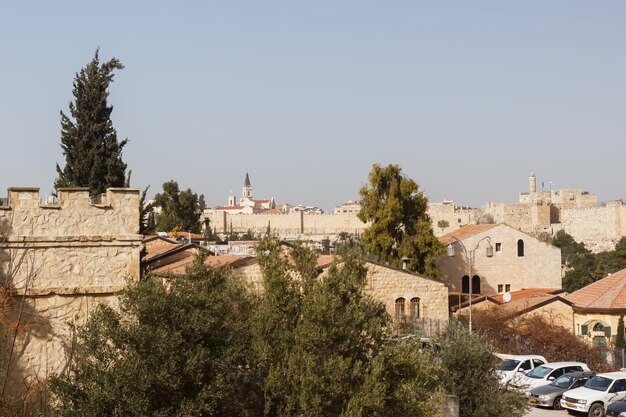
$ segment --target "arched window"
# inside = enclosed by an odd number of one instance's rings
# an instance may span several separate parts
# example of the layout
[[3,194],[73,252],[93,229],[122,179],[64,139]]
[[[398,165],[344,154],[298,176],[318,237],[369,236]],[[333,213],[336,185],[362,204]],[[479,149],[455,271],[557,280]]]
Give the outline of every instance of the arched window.
[[402,319],[405,315],[405,299],[403,298],[397,298],[395,302],[395,315],[396,319]]
[[481,292],[481,288],[480,277],[476,275],[475,274],[472,278],[472,294],[480,294]]
[[420,317],[420,299],[417,297],[415,297],[410,300],[410,317],[413,319],[419,319]]
[[593,330],[594,331],[596,331],[601,332],[605,330],[605,326],[602,323],[598,322],[594,325]]
[[517,243],[517,256],[520,257],[524,257],[524,241],[521,239],[519,239]]
[[462,277],[462,287],[461,292],[465,294],[469,293],[469,276],[466,275]]

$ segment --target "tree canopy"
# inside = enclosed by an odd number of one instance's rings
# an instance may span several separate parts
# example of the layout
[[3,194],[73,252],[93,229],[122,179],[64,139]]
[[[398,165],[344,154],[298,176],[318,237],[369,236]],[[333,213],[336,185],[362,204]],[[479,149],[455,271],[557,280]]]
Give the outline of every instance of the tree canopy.
[[59,177],[55,180],[55,187],[88,187],[92,195],[103,193],[108,187],[123,187],[128,185],[129,179],[126,175],[127,166],[122,160],[122,151],[129,139],[118,142],[117,133],[111,121],[112,106],[108,105],[108,88],[114,77],[114,71],[125,68],[116,57],[102,64],[99,60],[99,52],[97,49],[91,62],[76,74],[73,85],[74,101],[69,103],[70,117],[61,110],[61,145],[65,159],[65,165],[62,169],[57,163],[56,169]]
[[432,276],[439,276],[435,263],[444,250],[434,235],[430,219],[426,212],[428,203],[426,196],[419,189],[417,184],[411,179],[404,176],[399,165],[389,165],[385,167],[375,164],[369,175],[369,185],[363,186],[360,191],[361,201],[361,210],[357,216],[363,221],[371,223],[362,236],[365,249],[385,262],[398,266],[402,264],[402,257],[408,257],[407,267],[410,270]]
[[160,207],[161,211],[157,219],[156,230],[170,232],[175,228],[196,233],[200,233],[200,209],[197,194],[190,189],[183,191],[180,190],[177,181],[171,180],[163,184],[163,192],[155,195],[153,207]]
[[363,292],[366,272],[358,250],[345,249],[343,258],[322,275],[316,266],[316,253],[296,244],[287,260],[277,240],[267,236],[258,245],[258,258],[262,274],[262,291],[255,296],[243,290],[241,281],[230,270],[207,268],[201,254],[183,277],[170,278],[164,287],[161,280],[149,277],[125,291],[119,311],[100,306],[79,332],[79,361],[67,372],[51,381],[57,416],[217,416],[318,417],[374,416],[397,417],[409,415],[438,416],[442,398],[438,364],[428,353],[420,351],[418,340],[397,341],[387,338],[386,328],[389,318],[383,305]]
[[613,250],[605,251],[594,254],[585,247],[584,243],[577,242],[571,235],[567,234],[564,230],[560,230],[554,236],[552,243],[556,246],[561,248],[562,267],[566,269],[563,278],[563,288],[569,292],[573,292],[626,267],[626,237],[620,239]]
[[56,399],[56,415],[93,417],[120,416],[245,416],[247,407],[245,401],[248,396],[241,392],[248,384],[245,379],[250,335],[249,329],[250,299],[241,282],[224,269],[212,269],[204,266],[204,258],[199,256],[185,276],[170,280],[166,287],[160,279],[148,278],[129,288],[122,297],[119,311],[101,304],[80,331],[79,359],[70,372],[52,379],[51,387]]

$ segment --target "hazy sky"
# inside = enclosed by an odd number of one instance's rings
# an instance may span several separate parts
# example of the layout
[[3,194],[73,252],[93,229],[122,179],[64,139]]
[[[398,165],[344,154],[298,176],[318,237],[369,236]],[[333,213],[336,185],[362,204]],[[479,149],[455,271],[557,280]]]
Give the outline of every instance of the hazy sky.
[[539,183],[552,181],[556,188],[582,188],[598,195],[601,201],[626,198],[626,1],[364,1],[144,1],[59,1],[1,2],[0,17],[0,152],[2,159],[0,190],[12,186],[40,186],[42,195],[50,192],[56,175],[55,163],[64,163],[60,145],[60,110],[68,111],[74,74],[90,60],[99,45],[102,61],[117,56],[126,66],[111,85],[112,120],[120,138],[130,138],[123,157],[132,171],[132,185],[157,191],[169,178],[206,196],[208,205],[225,204],[229,188],[238,194],[248,169],[256,198],[273,196],[278,203],[317,205],[327,209],[343,201],[356,198],[373,162],[400,164],[434,202],[447,198],[465,205],[481,206],[485,201],[516,201],[518,192],[527,190],[529,172],[534,169]]

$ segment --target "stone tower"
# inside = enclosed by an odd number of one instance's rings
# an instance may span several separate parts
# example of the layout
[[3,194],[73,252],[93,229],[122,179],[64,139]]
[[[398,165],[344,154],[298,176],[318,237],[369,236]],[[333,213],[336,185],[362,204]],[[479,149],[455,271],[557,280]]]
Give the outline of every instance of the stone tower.
[[532,194],[536,193],[536,178],[534,172],[532,172],[530,173],[529,182],[529,192],[532,196]]
[[248,173],[246,173],[244,184],[242,188],[242,199],[252,199],[252,188]]

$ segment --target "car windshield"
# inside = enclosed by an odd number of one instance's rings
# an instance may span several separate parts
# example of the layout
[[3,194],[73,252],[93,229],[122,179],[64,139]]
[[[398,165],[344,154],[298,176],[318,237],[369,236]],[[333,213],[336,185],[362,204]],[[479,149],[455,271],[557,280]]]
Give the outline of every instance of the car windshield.
[[507,371],[511,371],[515,369],[520,362],[519,360],[509,359],[505,359],[499,364],[498,369],[500,370]]
[[550,385],[560,388],[569,388],[571,384],[575,381],[576,378],[567,375],[563,375],[552,382]]
[[606,391],[612,382],[613,380],[612,379],[600,376],[595,376],[589,380],[585,385],[585,387],[591,389],[599,391]]
[[533,369],[532,371],[527,374],[527,376],[533,378],[537,379],[541,379],[543,378],[550,373],[553,369],[542,365]]

